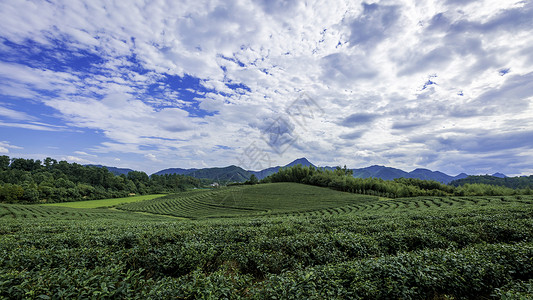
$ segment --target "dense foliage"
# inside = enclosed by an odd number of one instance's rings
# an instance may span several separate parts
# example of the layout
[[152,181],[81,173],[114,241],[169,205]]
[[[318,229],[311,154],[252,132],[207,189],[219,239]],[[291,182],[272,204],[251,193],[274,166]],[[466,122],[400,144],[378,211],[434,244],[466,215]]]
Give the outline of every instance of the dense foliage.
[[[428,299],[486,299],[492,297],[519,299],[530,297],[533,284],[533,196],[507,196],[503,197],[412,198],[363,202],[356,211],[331,215],[238,218],[192,221],[104,209],[74,209],[33,205],[0,204],[0,298],[15,299],[68,299],[72,298],[141,299]],[[277,185],[270,185],[274,193]]]
[[488,175],[480,175],[478,176],[469,176],[465,178],[452,181],[449,185],[458,186],[462,186],[466,184],[485,184],[489,185],[502,186],[515,189],[533,189],[533,175],[528,176],[514,177],[506,177],[502,178]]
[[516,190],[506,187],[475,183],[473,184],[467,184],[457,187],[447,185],[434,181],[423,180],[411,178],[399,178],[392,180],[385,180],[378,178],[353,178],[351,170],[338,167],[332,170],[317,168],[312,166],[304,167],[300,165],[284,168],[280,168],[278,172],[263,179],[261,182],[294,182],[308,184],[323,187],[329,187],[341,191],[392,198],[403,197],[426,196],[447,196],[454,195],[461,196],[504,195],[531,194],[533,193],[530,189]]
[[202,185],[202,180],[187,176],[179,175],[156,175],[149,177],[146,173],[137,171],[130,172],[126,175],[115,176],[105,168],[81,165],[64,161],[59,162],[50,158],[46,158],[43,163],[39,160],[16,158],[11,159],[7,156],[0,156],[0,202],[9,203],[23,202],[28,203],[73,201],[122,197],[132,194],[147,194],[175,192]]

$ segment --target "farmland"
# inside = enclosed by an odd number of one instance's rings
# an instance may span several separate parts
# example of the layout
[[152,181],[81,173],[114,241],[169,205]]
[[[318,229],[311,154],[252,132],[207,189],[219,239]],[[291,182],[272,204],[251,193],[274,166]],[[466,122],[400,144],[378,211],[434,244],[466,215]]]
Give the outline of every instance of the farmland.
[[150,201],[137,202],[117,207],[122,210],[145,212],[196,219],[201,218],[248,216],[283,215],[329,215],[347,212],[352,210],[354,205],[366,203],[380,199],[376,197],[338,192],[328,189],[305,185],[290,183],[278,183],[249,186],[237,186],[224,189],[202,190],[194,190],[189,192],[177,194]]
[[83,201],[67,202],[44,204],[44,206],[69,207],[74,208],[95,208],[116,206],[122,204],[136,202],[153,199],[165,196],[166,195],[156,194],[154,195],[147,195],[119,198],[104,199]]
[[155,199],[116,205],[115,209],[56,207],[51,206],[0,204],[0,298],[156,298],[212,299],[229,298],[327,299],[344,298],[367,299],[433,299],[530,297],[533,287],[533,196],[421,197],[391,199],[334,191],[329,189],[292,183],[276,183],[207,190],[192,190]]

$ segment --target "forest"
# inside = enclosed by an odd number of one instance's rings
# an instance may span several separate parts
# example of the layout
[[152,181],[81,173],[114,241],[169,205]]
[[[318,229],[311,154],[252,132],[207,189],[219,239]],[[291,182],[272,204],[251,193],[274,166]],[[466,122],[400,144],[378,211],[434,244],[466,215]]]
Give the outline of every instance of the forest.
[[130,172],[126,175],[116,176],[107,169],[93,166],[84,166],[79,164],[47,158],[43,161],[30,159],[16,158],[10,158],[6,156],[0,156],[0,202],[9,203],[43,203],[87,200],[124,197],[134,194],[149,194],[177,192],[196,187],[200,187],[206,183],[204,180],[182,175],[156,175],[148,176],[145,172],[136,171]]

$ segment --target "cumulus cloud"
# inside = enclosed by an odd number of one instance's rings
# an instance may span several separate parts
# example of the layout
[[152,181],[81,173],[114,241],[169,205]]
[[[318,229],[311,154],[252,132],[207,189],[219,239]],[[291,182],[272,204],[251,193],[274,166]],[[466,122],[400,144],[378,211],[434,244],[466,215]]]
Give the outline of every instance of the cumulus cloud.
[[80,127],[104,130],[105,134],[120,142],[129,142],[142,136],[155,136],[172,138],[174,132],[184,131],[192,128],[192,122],[186,119],[189,117],[187,112],[177,108],[168,108],[157,110],[141,101],[140,100],[132,99],[126,94],[113,94],[108,96],[100,101],[91,99],[61,100],[50,100],[45,103],[61,112],[72,125]]

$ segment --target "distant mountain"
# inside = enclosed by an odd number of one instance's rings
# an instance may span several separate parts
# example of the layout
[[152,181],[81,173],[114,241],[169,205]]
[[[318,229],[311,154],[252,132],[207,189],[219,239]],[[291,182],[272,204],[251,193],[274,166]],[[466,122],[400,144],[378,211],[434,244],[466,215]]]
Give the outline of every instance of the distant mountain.
[[256,175],[256,177],[260,180],[266,177],[275,173],[280,169],[278,168],[289,167],[294,166],[299,164],[305,167],[310,166],[310,165],[316,167],[315,165],[310,162],[305,158],[299,158],[284,166],[280,166],[272,167],[259,171],[248,171],[252,174]]
[[[258,171],[245,170],[236,166],[231,166],[223,168],[184,169],[180,168],[173,168],[167,169],[154,173],[155,175],[170,174],[178,174],[213,180],[228,181],[235,181],[240,182],[248,180],[253,173],[259,180],[277,172],[279,168],[295,166],[299,164],[303,166],[312,166],[317,167],[305,158],[299,158],[286,165],[273,167]],[[376,165],[363,168],[353,169],[353,176],[357,178],[380,178],[386,180],[392,180],[396,178],[414,178],[426,180],[432,180],[447,184],[454,180],[462,179],[468,177],[468,174],[462,173],[456,176],[451,176],[439,171],[433,171],[421,168],[408,172],[395,168]],[[330,170],[335,169],[334,167],[319,167]],[[496,173],[497,177],[506,175]]]
[[454,177],[454,180],[462,179],[468,177],[469,175],[465,173],[460,173],[460,174]]
[[432,180],[447,184],[448,183],[457,178],[454,177],[446,174],[439,171],[432,171],[427,169],[423,169],[419,168],[421,169],[416,169],[410,172],[409,173],[409,178],[414,178],[426,180]]
[[357,178],[380,178],[386,180],[391,180],[402,177],[407,177],[408,173],[402,170],[394,168],[382,166],[375,165],[369,167],[358,169],[353,169],[353,176]]
[[494,177],[502,178],[506,178],[508,177],[504,174],[498,172],[491,175]]
[[103,167],[107,168],[110,172],[117,176],[122,174],[127,175],[129,172],[134,171],[134,170],[126,168],[122,168],[112,167],[100,165],[92,165],[90,164],[85,166],[90,166],[102,168]]
[[185,175],[191,176],[196,178],[207,179],[218,181],[223,181],[240,182],[248,180],[252,174],[250,172],[245,170],[240,167],[232,165],[227,167],[219,168],[209,168],[199,169]]
[[299,164],[305,166],[314,165],[305,158],[299,158],[284,166],[271,167],[260,171],[248,171],[236,166],[231,166],[223,168],[213,168],[193,169],[171,168],[162,170],[155,173],[153,175],[176,174],[192,176],[196,178],[225,181],[233,181],[240,182],[248,180],[253,173],[259,180],[277,172],[279,168],[293,166]]
[[286,165],[283,167],[291,167],[299,164],[305,167],[311,166],[316,167],[316,166],[309,161],[304,157],[305,158],[301,158],[297,159]]
[[168,168],[170,169],[165,169],[157,172],[151,175],[161,175],[170,174],[187,175],[193,172],[199,170],[197,169],[191,169],[173,168]]
[[456,176],[451,176],[439,171],[433,171],[426,169],[419,168],[414,170],[410,172],[402,171],[404,170],[388,167],[375,165],[369,167],[357,169],[353,169],[353,176],[357,178],[380,178],[386,180],[392,180],[396,178],[413,178],[425,180],[432,180],[447,184],[452,181],[458,179],[464,178],[469,175],[462,173]]

